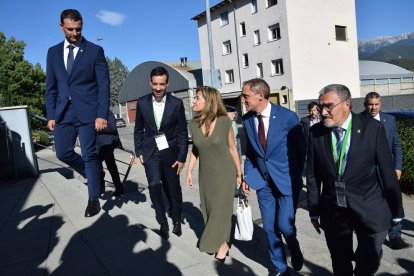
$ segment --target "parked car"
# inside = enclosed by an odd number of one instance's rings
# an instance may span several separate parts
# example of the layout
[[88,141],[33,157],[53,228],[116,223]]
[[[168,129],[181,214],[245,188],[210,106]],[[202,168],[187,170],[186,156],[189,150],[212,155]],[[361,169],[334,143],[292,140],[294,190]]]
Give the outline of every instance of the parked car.
[[407,119],[414,120],[414,110],[386,110],[388,111],[383,111],[383,112],[393,116],[396,118],[396,121],[403,120]]
[[126,123],[124,119],[122,118],[117,118],[116,121],[116,127],[118,128],[122,127],[126,127]]

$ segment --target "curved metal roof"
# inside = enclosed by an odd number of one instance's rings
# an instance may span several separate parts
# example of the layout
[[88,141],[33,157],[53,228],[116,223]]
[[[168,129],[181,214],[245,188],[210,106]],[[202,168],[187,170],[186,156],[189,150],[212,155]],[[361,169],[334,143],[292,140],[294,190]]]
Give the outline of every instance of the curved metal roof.
[[138,99],[138,98],[147,94],[151,93],[150,80],[150,73],[152,69],[158,66],[164,67],[169,73],[169,80],[168,91],[173,92],[184,91],[202,84],[202,76],[200,62],[188,62],[186,67],[182,67],[176,62],[168,62],[148,61],[143,63],[142,63],[135,67],[128,76],[123,85],[119,97],[119,102],[122,103]]
[[359,60],[360,80],[367,79],[372,79],[391,78],[414,77],[414,72],[405,69],[395,65],[383,62],[364,60]]

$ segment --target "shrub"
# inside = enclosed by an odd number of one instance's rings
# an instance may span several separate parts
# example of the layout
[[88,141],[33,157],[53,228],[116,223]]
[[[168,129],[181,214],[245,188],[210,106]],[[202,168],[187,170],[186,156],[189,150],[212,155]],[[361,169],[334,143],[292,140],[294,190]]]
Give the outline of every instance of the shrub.
[[410,194],[414,193],[414,148],[413,144],[414,138],[414,119],[402,119],[397,121],[397,127],[400,135],[403,152],[403,169],[401,181],[401,189],[405,192]]

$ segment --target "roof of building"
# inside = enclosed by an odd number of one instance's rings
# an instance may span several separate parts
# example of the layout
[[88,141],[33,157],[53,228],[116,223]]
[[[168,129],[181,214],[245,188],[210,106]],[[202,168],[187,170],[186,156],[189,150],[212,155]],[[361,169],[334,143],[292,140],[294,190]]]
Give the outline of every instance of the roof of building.
[[[210,7],[210,12],[214,12],[217,9],[227,4],[232,2],[232,0],[225,0],[221,2],[220,2],[212,7]],[[197,20],[205,16],[206,16],[206,12],[204,10],[203,12],[193,17],[192,20]]]
[[167,91],[170,92],[178,92],[187,90],[202,85],[202,73],[200,61],[192,61],[186,62],[186,66],[181,66],[180,62],[170,62],[149,61],[142,63],[135,67],[128,76],[123,85],[118,99],[121,104],[130,101],[135,100],[144,95],[151,93],[150,80],[150,73],[152,69],[158,66],[164,67],[169,72],[169,83]]
[[360,60],[359,63],[360,80],[373,79],[396,78],[409,77],[414,77],[414,72],[405,69],[395,65],[383,62],[364,60]]

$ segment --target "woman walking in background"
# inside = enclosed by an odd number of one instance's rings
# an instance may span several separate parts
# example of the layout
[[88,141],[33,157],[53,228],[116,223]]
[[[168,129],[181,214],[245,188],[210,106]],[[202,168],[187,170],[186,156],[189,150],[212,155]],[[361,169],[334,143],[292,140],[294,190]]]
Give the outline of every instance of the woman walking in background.
[[186,183],[190,187],[194,186],[192,179],[192,171],[195,165],[197,158],[199,158],[199,174],[200,206],[203,216],[205,224],[205,228],[202,234],[199,244],[200,251],[215,255],[216,259],[223,262],[228,254],[229,247],[228,244],[231,232],[231,222],[233,211],[234,188],[235,182],[239,186],[242,181],[242,176],[240,160],[234,141],[234,136],[231,120],[227,117],[227,113],[219,92],[215,89],[207,86],[198,87],[193,103],[192,110],[198,113],[196,117],[190,122],[190,128],[193,140],[193,148],[190,154]]

